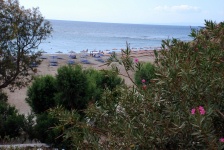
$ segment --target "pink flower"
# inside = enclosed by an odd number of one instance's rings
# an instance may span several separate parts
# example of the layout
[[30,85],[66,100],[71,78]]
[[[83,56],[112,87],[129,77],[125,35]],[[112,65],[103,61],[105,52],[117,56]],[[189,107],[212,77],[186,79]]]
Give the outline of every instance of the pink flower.
[[135,58],[134,61],[136,63],[138,63],[139,59],[138,61],[138,58]]
[[224,138],[220,138],[219,141],[223,143],[224,143]]
[[146,82],[145,79],[142,79],[142,83],[145,83]]
[[191,111],[191,114],[195,114],[196,109],[194,107]]
[[198,107],[198,108],[201,115],[204,115],[205,113],[205,111],[203,107],[201,106]]
[[191,110],[191,114],[195,114],[196,112],[197,109],[201,115],[204,115],[206,113],[205,109],[201,106],[194,108]]

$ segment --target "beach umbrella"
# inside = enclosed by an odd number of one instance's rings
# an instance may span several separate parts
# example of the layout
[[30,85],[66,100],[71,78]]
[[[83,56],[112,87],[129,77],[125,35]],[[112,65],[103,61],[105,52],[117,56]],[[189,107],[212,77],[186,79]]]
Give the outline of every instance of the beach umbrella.
[[68,52],[71,53],[77,53],[72,50]]
[[60,51],[56,51],[58,52],[54,52],[57,53],[64,53]]
[[40,53],[48,53],[46,51],[42,50],[41,49]]

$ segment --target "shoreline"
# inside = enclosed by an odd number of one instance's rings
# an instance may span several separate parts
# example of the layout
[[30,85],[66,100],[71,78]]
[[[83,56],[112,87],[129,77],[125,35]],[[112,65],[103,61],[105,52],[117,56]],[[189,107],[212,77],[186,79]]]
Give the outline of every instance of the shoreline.
[[[87,49],[79,51],[72,50],[68,51],[68,49],[66,53],[66,51],[59,51],[61,50],[57,51],[48,53],[47,51],[43,50],[37,50],[41,52],[42,51],[43,53],[41,54],[45,55],[47,54],[48,56],[48,54],[52,55],[65,54],[72,54],[70,53],[79,54],[85,52],[92,53],[90,52],[95,52],[99,53],[102,52],[106,54],[109,52],[112,52],[121,53],[121,51],[126,49],[127,48],[123,48],[117,49],[119,48],[112,48],[114,49],[99,50],[95,50],[97,49],[91,50]],[[134,47],[130,48],[131,51],[138,51],[136,52],[140,51],[138,52],[144,51],[148,51],[161,50],[162,47],[160,46],[156,46],[158,47],[142,47],[138,48]]]

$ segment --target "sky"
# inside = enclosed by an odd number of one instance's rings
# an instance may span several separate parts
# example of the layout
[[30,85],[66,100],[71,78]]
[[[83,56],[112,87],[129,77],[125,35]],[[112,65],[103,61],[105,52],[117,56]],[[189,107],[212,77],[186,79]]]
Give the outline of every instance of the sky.
[[218,22],[224,21],[224,0],[19,0],[21,6],[23,6],[26,8],[38,7],[43,16],[47,19],[62,20],[82,21],[99,22],[122,23],[143,24],[173,25],[198,25],[200,26],[204,24],[204,20],[212,20]]

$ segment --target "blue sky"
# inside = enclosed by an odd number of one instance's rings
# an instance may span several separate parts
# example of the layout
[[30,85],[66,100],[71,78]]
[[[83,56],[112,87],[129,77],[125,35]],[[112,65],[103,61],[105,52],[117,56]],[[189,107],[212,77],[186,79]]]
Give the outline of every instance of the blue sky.
[[123,23],[146,24],[153,24],[176,25],[204,25],[204,19],[216,21],[217,22],[224,21],[224,0],[62,0],[19,0],[20,4],[26,8],[39,7],[42,14],[46,19],[68,20],[81,21],[102,22]]

